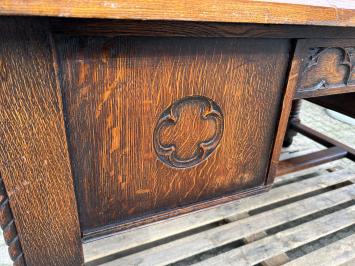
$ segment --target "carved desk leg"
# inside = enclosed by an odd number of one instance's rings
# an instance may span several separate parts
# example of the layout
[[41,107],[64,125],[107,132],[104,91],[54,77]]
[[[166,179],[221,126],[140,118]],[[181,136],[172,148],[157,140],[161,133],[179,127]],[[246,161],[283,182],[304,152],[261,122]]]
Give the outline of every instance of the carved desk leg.
[[301,105],[301,100],[299,99],[295,100],[294,100],[292,104],[292,107],[289,119],[287,132],[286,133],[283,144],[283,147],[288,147],[292,145],[293,139],[297,134],[297,132],[291,129],[289,126],[292,121],[292,123],[296,122],[300,122],[299,116]]
[[9,254],[14,263],[15,266],[19,266],[26,265],[22,251],[21,245],[18,237],[17,232],[10,207],[8,198],[3,181],[0,175],[0,225],[3,231],[3,235],[6,243],[9,247]]

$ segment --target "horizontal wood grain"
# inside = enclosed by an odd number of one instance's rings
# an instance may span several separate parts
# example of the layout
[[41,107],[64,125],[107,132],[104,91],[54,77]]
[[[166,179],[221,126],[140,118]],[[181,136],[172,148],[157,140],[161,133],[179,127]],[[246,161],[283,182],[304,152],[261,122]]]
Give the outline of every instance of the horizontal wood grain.
[[323,210],[351,200],[355,195],[355,185],[351,185],[337,190],[325,193],[274,209],[233,222],[205,231],[155,247],[103,264],[109,266],[120,265],[135,265],[148,266],[153,265],[160,266],[167,265],[203,252],[232,242],[252,235],[277,226]]
[[291,123],[291,128],[295,130],[305,136],[319,143],[324,146],[328,147],[332,147],[335,146],[347,152],[346,157],[352,160],[355,160],[355,149],[338,141],[323,134],[303,124],[299,123]]
[[276,175],[278,176],[287,174],[293,172],[302,170],[322,164],[337,160],[343,158],[347,155],[347,151],[344,150],[338,147],[333,147],[326,149],[307,154],[297,157],[292,158],[285,160],[281,160],[278,165]]
[[[97,239],[84,242],[84,256],[86,262],[92,262],[101,258],[111,256],[116,253],[124,252],[135,247],[147,244],[162,239],[209,224],[216,222],[216,221],[242,215],[253,210],[294,198],[339,184],[355,178],[355,174],[349,172],[344,170],[334,172],[325,174],[315,177],[275,188],[259,197],[252,197],[236,202],[227,203],[216,206],[206,210],[202,210],[171,219],[154,223],[149,225],[131,229]],[[281,181],[284,182],[288,177],[283,177]],[[276,179],[275,183],[278,184],[280,179]]]
[[194,21],[186,21],[128,20],[96,19],[84,19],[44,18],[40,19],[49,20],[53,32],[62,34],[80,36],[106,36],[110,37],[119,36],[154,36],[177,37],[240,37],[263,38],[343,38],[355,38],[355,27],[332,27],[293,25],[260,24],[204,22]]
[[[335,242],[329,245],[312,252],[283,265],[288,266],[311,266],[315,265],[322,266],[332,265],[337,266],[342,266],[346,263],[355,260],[355,234],[349,236]],[[348,265],[353,265],[352,263]]]
[[168,1],[160,0],[123,0],[119,1],[115,0],[106,1],[96,0],[83,1],[75,0],[61,0],[57,1],[45,0],[34,0],[29,2],[20,0],[8,0],[0,2],[0,14],[7,15],[27,15],[48,16],[71,17],[94,18],[132,19],[153,20],[174,20],[197,21],[205,21],[251,23],[274,24],[292,24],[346,26],[355,26],[355,18],[354,14],[355,4],[351,1],[319,0],[312,2],[307,1],[285,0],[261,0],[257,1],[247,0],[240,1],[230,0],[217,1],[213,0],[197,1],[188,1],[172,0]]
[[236,265],[236,260],[239,265],[254,265],[273,257],[279,254],[301,246],[305,244],[342,229],[354,224],[355,216],[355,205],[327,215],[319,218],[288,229],[241,247],[221,254],[211,258],[195,264],[194,265],[202,266],[223,265]]

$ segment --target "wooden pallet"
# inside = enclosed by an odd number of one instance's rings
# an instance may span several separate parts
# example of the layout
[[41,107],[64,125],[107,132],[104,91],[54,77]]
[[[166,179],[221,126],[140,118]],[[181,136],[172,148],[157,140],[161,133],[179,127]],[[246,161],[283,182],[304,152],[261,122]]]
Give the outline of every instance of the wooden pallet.
[[[286,253],[311,242],[334,233],[355,224],[355,173],[351,173],[346,170],[337,170],[330,172],[326,168],[316,170],[308,170],[300,174],[291,174],[280,177],[276,180],[274,188],[269,192],[259,196],[245,199],[186,215],[177,218],[124,232],[105,238],[84,244],[85,261],[90,265],[165,265],[169,264],[186,265],[248,265],[260,264],[265,265],[325,265],[355,265],[355,235],[351,235],[330,244],[291,261]],[[274,233],[269,233],[282,225],[286,227]],[[314,218],[309,216],[319,214]],[[223,250],[227,246],[227,251]]]

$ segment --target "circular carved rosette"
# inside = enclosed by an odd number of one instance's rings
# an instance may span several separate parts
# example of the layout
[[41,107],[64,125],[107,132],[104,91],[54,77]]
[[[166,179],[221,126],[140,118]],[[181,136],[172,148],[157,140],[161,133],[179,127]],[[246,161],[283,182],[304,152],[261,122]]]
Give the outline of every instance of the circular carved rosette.
[[[153,139],[155,152],[160,160],[171,167],[178,168],[187,168],[192,167],[200,163],[210,156],[216,149],[222,137],[224,128],[224,123],[223,114],[220,107],[212,100],[203,96],[188,96],[176,101],[163,112],[159,118],[154,131]],[[198,127],[197,124],[202,126]]]

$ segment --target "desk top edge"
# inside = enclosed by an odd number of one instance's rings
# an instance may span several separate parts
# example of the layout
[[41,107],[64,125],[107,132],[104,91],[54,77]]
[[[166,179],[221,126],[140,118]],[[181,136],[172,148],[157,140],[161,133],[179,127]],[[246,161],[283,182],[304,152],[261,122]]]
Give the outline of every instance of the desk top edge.
[[78,1],[60,0],[56,1],[46,0],[35,0],[28,2],[21,0],[7,0],[0,3],[0,15],[43,16],[82,18],[129,19],[140,20],[159,20],[184,21],[219,22],[270,24],[309,25],[351,27],[355,27],[355,1],[347,0],[340,3],[333,0],[321,0],[313,1],[312,6],[305,0],[298,1],[292,0],[245,0],[241,1],[229,0],[215,1],[217,0],[208,0],[202,1],[192,0],[187,2],[178,0],[110,0],[106,1],[98,0]]

